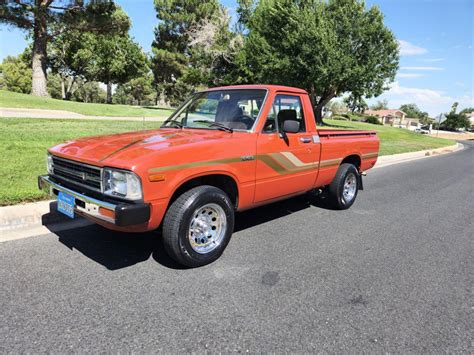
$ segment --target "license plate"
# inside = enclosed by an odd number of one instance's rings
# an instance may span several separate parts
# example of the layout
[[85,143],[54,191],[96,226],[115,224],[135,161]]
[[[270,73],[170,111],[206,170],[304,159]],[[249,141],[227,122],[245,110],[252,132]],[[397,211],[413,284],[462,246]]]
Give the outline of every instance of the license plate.
[[68,194],[61,192],[59,192],[58,197],[58,202],[57,207],[58,211],[62,213],[71,218],[74,218],[74,214],[75,198],[72,196]]

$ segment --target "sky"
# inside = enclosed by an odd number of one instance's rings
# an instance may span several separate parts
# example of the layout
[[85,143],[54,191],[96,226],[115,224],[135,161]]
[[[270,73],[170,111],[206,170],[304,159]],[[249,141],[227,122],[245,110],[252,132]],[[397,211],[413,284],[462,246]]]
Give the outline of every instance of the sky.
[[[366,0],[366,6],[378,6],[385,15],[385,23],[394,33],[400,44],[400,67],[395,82],[391,84],[390,89],[376,99],[369,100],[369,104],[381,99],[388,100],[390,108],[398,108],[401,104],[414,103],[433,117],[442,112],[448,112],[453,102],[459,102],[459,107],[474,107],[474,0]],[[115,0],[129,15],[132,21],[131,35],[149,53],[154,36],[154,29],[157,22],[152,0]],[[26,46],[25,32],[0,24],[0,60],[9,55],[18,55]],[[221,3],[229,9],[229,14],[235,19],[236,0],[221,0]]]

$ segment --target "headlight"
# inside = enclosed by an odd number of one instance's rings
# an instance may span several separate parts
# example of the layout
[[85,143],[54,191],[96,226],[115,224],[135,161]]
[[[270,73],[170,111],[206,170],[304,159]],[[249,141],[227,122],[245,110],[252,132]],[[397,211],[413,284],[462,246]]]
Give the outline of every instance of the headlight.
[[103,172],[103,179],[104,193],[113,196],[121,197],[126,199],[135,200],[141,199],[143,195],[142,193],[141,182],[138,176],[132,172],[125,171],[105,168]]
[[48,153],[46,159],[47,170],[48,174],[53,174],[53,160],[52,155]]

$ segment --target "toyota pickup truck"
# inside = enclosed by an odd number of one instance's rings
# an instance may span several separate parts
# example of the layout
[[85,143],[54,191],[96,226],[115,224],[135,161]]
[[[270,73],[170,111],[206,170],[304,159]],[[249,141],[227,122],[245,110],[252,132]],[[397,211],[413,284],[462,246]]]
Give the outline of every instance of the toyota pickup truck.
[[161,228],[165,249],[173,259],[189,268],[207,264],[217,259],[227,246],[234,228],[234,213],[313,191],[323,191],[328,200],[336,209],[347,209],[353,204],[362,185],[362,174],[376,164],[379,147],[379,139],[374,131],[318,129],[308,94],[302,89],[271,85],[247,85],[214,88],[195,93],[170,116],[158,129],[77,139],[60,144],[47,151],[47,175],[39,176],[37,185],[58,200],[58,210],[72,218],[79,214],[107,228],[124,232],[144,232]]

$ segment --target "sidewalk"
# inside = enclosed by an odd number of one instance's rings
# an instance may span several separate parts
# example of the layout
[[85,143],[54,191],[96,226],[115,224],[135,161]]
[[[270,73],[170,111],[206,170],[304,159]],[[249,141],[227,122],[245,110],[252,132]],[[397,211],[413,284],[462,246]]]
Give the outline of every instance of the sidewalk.
[[32,109],[16,108],[0,108],[0,117],[7,118],[34,118],[65,119],[92,120],[134,121],[154,121],[161,122],[165,120],[167,116],[145,117],[136,117],[114,116],[90,116],[68,111],[58,110]]
[[[12,206],[0,207],[0,242],[2,242],[34,236],[44,235],[55,232],[88,226],[93,223],[85,219],[79,217],[73,220],[57,212],[56,201],[39,201],[41,202],[30,203]],[[388,156],[383,156],[379,158],[374,168],[381,168],[392,165],[454,152],[464,148],[463,144],[457,143],[456,145],[430,150],[399,154]]]

